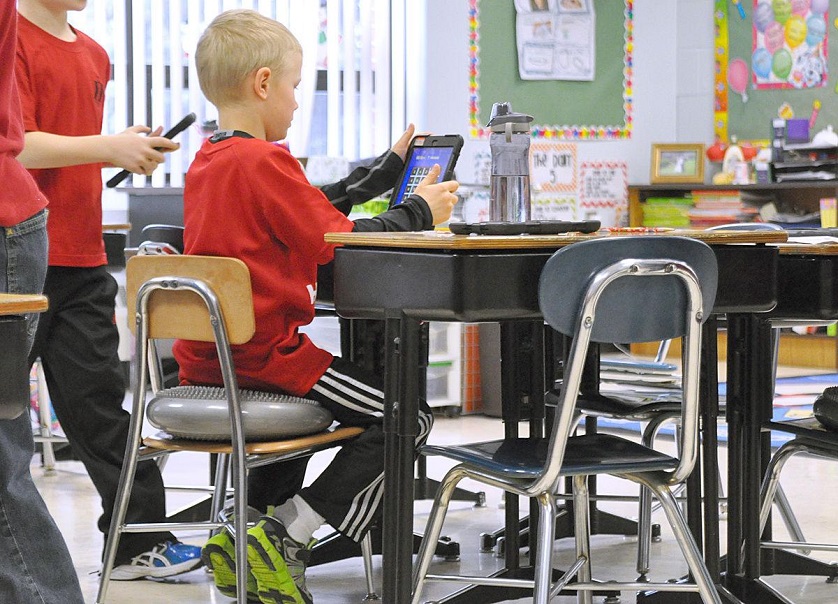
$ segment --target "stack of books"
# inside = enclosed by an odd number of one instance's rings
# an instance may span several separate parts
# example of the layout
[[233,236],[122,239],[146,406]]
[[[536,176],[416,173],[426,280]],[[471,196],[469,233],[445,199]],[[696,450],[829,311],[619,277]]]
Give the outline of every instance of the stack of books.
[[725,224],[740,222],[749,222],[758,218],[758,209],[743,202],[739,190],[695,190],[691,193],[693,206],[689,211],[689,223],[692,228],[705,228]]

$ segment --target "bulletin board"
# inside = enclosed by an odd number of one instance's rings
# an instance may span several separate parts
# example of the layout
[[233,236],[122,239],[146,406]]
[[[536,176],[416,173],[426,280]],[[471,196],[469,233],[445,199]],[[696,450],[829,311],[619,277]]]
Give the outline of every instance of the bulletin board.
[[578,140],[609,140],[630,138],[632,129],[632,55],[633,39],[632,22],[633,0],[620,0],[624,10],[615,10],[615,0],[593,0],[596,20],[595,35],[595,72],[593,81],[522,80],[519,76],[515,33],[516,13],[513,0],[469,0],[470,96],[470,134],[472,138],[483,138],[489,134],[486,128],[493,102],[508,101],[516,112],[534,116],[532,130],[534,138]]
[[727,142],[734,136],[740,141],[765,141],[771,138],[771,122],[774,117],[810,119],[810,137],[830,124],[838,130],[838,21],[838,0],[716,0],[714,16],[716,69],[714,103],[714,128],[716,139]]

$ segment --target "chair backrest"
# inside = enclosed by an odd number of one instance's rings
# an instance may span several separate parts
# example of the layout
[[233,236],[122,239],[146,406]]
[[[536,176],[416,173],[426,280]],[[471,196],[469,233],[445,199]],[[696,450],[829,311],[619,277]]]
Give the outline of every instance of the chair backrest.
[[730,223],[709,227],[704,230],[713,231],[741,230],[750,231],[780,231],[784,230],[782,226],[774,223],[756,222],[741,222],[737,223]]
[[[255,323],[249,270],[243,262],[234,258],[199,256],[165,255],[139,255],[128,259],[126,273],[128,317],[136,317],[137,294],[142,286],[153,279],[158,283],[185,283],[192,280],[205,284],[217,296],[226,327],[230,344],[241,344],[249,341],[255,332]],[[148,299],[149,329],[148,337],[152,338],[196,340],[210,342],[215,341],[214,333],[206,303],[194,292],[186,290],[175,290],[167,286],[151,292]],[[130,320],[130,327],[136,334],[136,320]]]
[[150,224],[142,228],[141,232],[142,240],[138,247],[141,253],[174,254],[182,254],[184,249],[184,227],[175,225],[163,224]]
[[[593,277],[615,262],[626,259],[669,259],[686,263],[697,275],[706,317],[713,306],[717,285],[717,261],[711,248],[700,241],[681,237],[657,236],[639,236],[589,240],[562,248],[549,259],[541,273],[539,289],[539,303],[547,323],[562,334],[573,335],[587,290]],[[590,339],[595,342],[624,343],[656,341],[681,337],[686,331],[684,307],[687,298],[683,283],[677,278],[656,277],[645,279],[618,279],[604,291],[597,305],[597,315]]]
[[541,274],[539,286],[539,304],[547,324],[559,332],[574,337],[565,369],[550,440],[548,462],[543,473],[529,488],[534,491],[554,485],[559,478],[567,440],[577,422],[575,407],[590,342],[639,342],[684,337],[681,388],[681,434],[679,463],[668,475],[672,483],[683,481],[694,467],[698,451],[698,402],[701,325],[707,318],[714,303],[717,281],[717,261],[711,248],[700,241],[677,237],[650,236],[646,237],[617,237],[580,242],[559,250],[548,260]]

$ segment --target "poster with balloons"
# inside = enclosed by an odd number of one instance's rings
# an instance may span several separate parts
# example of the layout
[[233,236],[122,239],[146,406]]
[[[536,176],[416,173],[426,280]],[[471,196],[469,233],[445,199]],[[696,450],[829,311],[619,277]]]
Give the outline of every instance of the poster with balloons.
[[838,132],[838,0],[714,0],[714,136],[721,141],[739,140],[762,144],[768,142],[773,134],[773,119],[807,121],[809,139],[830,126]]
[[[829,0],[756,0],[753,9],[753,50],[751,58],[751,68],[754,88],[791,88],[804,89],[821,87],[826,84],[828,72],[828,38],[827,15],[829,8]],[[740,95],[747,95],[748,76],[747,65],[743,59],[734,59],[729,66],[728,77],[731,90]]]

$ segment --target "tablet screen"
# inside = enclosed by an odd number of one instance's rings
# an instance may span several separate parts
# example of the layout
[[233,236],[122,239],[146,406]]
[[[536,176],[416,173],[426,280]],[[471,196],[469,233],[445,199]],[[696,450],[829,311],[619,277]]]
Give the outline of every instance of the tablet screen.
[[412,148],[412,152],[398,186],[394,191],[391,206],[401,203],[406,197],[413,193],[418,185],[427,175],[434,164],[440,164],[441,170],[438,181],[442,181],[454,151],[454,147],[416,146]]

